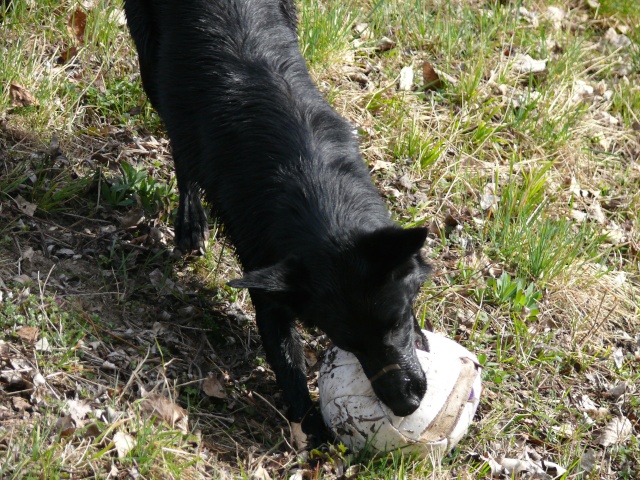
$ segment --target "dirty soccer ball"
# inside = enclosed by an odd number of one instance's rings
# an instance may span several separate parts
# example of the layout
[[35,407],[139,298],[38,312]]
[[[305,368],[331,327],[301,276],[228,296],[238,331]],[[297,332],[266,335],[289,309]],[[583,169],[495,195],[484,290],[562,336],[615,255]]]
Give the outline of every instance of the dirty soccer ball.
[[478,406],[481,392],[481,370],[476,356],[454,341],[436,333],[424,331],[431,351],[417,351],[418,357],[427,378],[427,391],[418,409],[408,417],[397,417],[376,396],[356,357],[352,354],[333,346],[327,353],[320,370],[319,383],[320,404],[323,417],[326,423],[344,444],[357,451],[367,447],[381,452],[400,449],[404,452],[424,457],[441,456],[454,447],[466,433]]

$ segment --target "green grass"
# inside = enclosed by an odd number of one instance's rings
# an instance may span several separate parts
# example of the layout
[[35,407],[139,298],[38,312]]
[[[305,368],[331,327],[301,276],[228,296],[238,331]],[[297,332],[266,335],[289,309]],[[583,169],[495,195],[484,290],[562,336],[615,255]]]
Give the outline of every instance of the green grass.
[[311,67],[326,66],[347,49],[353,20],[357,11],[355,2],[343,2],[333,0],[325,3],[319,2],[304,2],[299,5],[300,48]]
[[[425,0],[299,1],[300,46],[320,87],[335,108],[359,128],[363,154],[395,217],[405,226],[430,226],[426,253],[436,270],[416,305],[417,316],[476,352],[483,367],[485,393],[470,433],[440,464],[399,455],[350,454],[338,446],[303,458],[287,447],[289,427],[280,416],[282,404],[251,319],[231,313],[238,306],[250,311],[249,296],[224,284],[240,274],[221,226],[213,225],[210,249],[199,259],[171,259],[171,223],[177,201],[166,131],[144,95],[132,46],[117,1],[99,0],[89,9],[83,44],[66,27],[78,3],[60,0],[36,2],[18,1],[0,18],[0,336],[12,353],[0,353],[3,372],[23,361],[33,362],[49,384],[35,396],[21,395],[31,406],[28,415],[13,408],[14,391],[0,400],[14,423],[0,428],[0,477],[12,478],[106,477],[114,467],[121,476],[134,470],[146,478],[184,478],[197,472],[205,478],[250,478],[260,464],[275,478],[289,477],[297,467],[313,478],[335,478],[340,465],[360,478],[491,478],[487,464],[468,452],[519,459],[527,449],[570,470],[564,478],[606,479],[637,478],[640,452],[637,435],[621,445],[600,448],[598,433],[617,414],[637,419],[640,406],[632,393],[617,403],[605,393],[621,381],[632,387],[640,383],[637,355],[640,216],[639,122],[640,98],[640,8],[635,1],[602,0],[598,9],[566,2],[432,2]],[[140,397],[153,388],[189,407],[189,435],[140,414]],[[119,411],[125,421],[95,417],[97,436],[87,435],[87,423],[65,437],[54,427],[64,412],[66,399],[79,397],[95,409]],[[516,53],[547,60],[545,73],[517,73],[512,65]],[[206,398],[198,382],[211,373],[223,378],[227,399]],[[424,89],[421,67],[426,60],[445,75],[440,89]],[[36,327],[52,348],[44,353],[18,335],[22,326]],[[619,50],[599,41],[610,26],[626,33],[632,45]],[[9,93],[11,83],[19,83],[34,96],[38,105],[13,106]],[[118,459],[112,443],[117,430],[134,436],[136,447]],[[404,93],[396,88],[401,68],[413,66],[414,87]],[[598,453],[595,471],[584,473],[580,462],[589,448]],[[558,29],[546,14],[548,6],[559,7],[566,15]],[[604,411],[585,413],[577,400],[586,394]],[[18,197],[36,207],[33,217],[18,210]],[[316,332],[306,332],[309,347],[321,351]],[[73,45],[78,53],[63,64],[58,58]],[[383,52],[378,46],[384,36],[396,44]],[[125,219],[139,211],[140,224],[128,226]],[[612,359],[618,348],[624,353],[621,368]],[[50,149],[54,132],[60,138],[60,149]],[[104,362],[117,364],[117,370],[104,369]],[[538,15],[532,21],[520,7]]]

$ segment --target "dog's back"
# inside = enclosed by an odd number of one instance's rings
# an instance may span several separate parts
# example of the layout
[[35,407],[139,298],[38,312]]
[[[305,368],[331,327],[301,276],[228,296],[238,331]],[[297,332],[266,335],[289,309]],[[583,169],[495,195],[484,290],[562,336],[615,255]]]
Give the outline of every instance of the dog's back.
[[[298,49],[296,32],[288,2],[253,0],[204,1],[186,2],[153,0],[146,2],[126,2],[130,22],[140,25],[131,29],[139,51],[143,80],[153,104],[165,120],[177,157],[187,176],[203,189],[224,223],[245,267],[251,269],[267,266],[304,245],[314,244],[330,235],[347,235],[343,227],[371,230],[383,224],[391,224],[384,206],[374,189],[358,151],[357,141],[351,127],[332,110],[316,89]],[[297,235],[310,238],[303,243]]]

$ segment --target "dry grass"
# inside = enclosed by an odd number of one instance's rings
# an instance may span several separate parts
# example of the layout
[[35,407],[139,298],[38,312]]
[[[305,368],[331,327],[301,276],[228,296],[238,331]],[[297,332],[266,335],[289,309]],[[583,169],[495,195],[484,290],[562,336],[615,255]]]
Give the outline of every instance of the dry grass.
[[[218,224],[210,251],[201,258],[173,259],[171,217],[176,205],[169,148],[161,123],[142,94],[134,56],[117,1],[82,2],[23,0],[0,18],[0,307],[0,475],[4,478],[253,478],[264,470],[274,479],[298,473],[305,478],[491,478],[486,458],[544,458],[570,470],[564,478],[632,479],[640,475],[639,409],[640,359],[639,281],[640,141],[640,11],[628,2],[606,1],[596,10],[581,2],[447,2],[415,0],[301,2],[301,44],[320,87],[338,111],[360,128],[363,154],[395,217],[405,225],[427,225],[431,232],[425,251],[437,270],[416,306],[419,317],[479,354],[485,366],[483,400],[469,435],[441,464],[391,455],[375,457],[347,454],[337,446],[310,453],[294,451],[280,396],[262,351],[246,295],[223,285],[239,271]],[[630,438],[613,445],[601,446],[600,433],[611,418],[626,416],[634,427]],[[437,89],[425,89],[422,72],[425,61],[435,67],[444,83]],[[327,344],[316,332],[305,332],[311,364]],[[83,39],[67,24],[76,7],[88,13]],[[517,71],[524,55],[547,62],[541,73]],[[17,105],[11,83],[23,86],[33,97],[32,105]],[[412,66],[415,80],[408,91],[397,88],[402,68]],[[223,399],[206,394],[205,380],[223,388]],[[505,295],[504,285],[518,285],[519,297]],[[121,442],[125,433],[136,443],[130,451]],[[156,393],[169,399],[162,407]]]

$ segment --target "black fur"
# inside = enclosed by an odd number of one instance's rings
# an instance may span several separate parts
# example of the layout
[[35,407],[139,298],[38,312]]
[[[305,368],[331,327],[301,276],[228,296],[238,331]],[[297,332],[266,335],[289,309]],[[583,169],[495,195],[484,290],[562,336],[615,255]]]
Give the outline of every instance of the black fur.
[[141,75],[146,92],[166,124],[172,143],[180,197],[180,207],[176,227],[176,243],[182,251],[203,248],[208,231],[198,192],[203,191],[225,227],[246,272],[245,277],[228,283],[237,288],[249,288],[266,354],[290,407],[290,420],[303,422],[303,430],[316,434],[322,427],[309,397],[303,352],[294,321],[321,328],[337,345],[356,354],[369,378],[389,364],[401,366],[372,383],[377,394],[398,416],[413,413],[426,389],[426,380],[415,355],[415,345],[425,346],[412,310],[413,301],[429,270],[418,254],[427,234],[423,228],[403,230],[393,222],[360,156],[354,129],[328,105],[313,83],[298,47],[295,10],[291,0],[124,0],[128,24],[139,53]]

